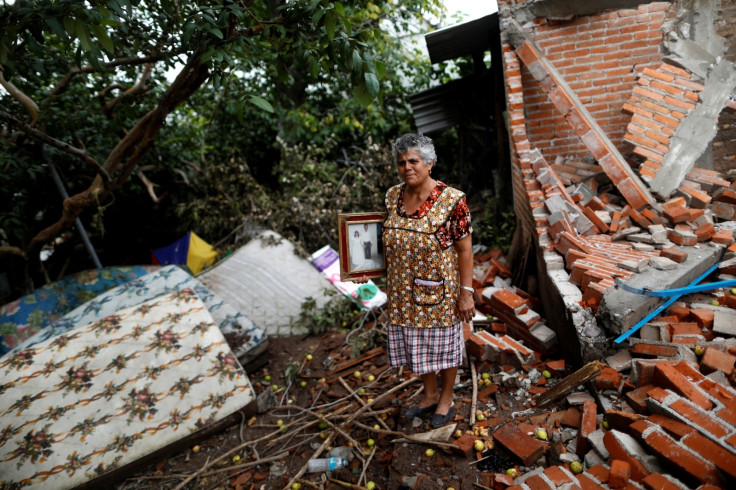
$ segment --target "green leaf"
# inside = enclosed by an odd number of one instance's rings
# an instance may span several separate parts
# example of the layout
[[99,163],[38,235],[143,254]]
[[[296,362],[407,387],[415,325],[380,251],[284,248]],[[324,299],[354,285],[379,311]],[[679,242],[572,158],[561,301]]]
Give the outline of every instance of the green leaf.
[[345,10],[343,5],[339,2],[334,2],[334,8],[336,13],[341,17],[345,17]]
[[325,15],[325,29],[329,39],[331,42],[334,38],[336,25],[335,17],[331,15]]
[[76,32],[76,25],[74,19],[68,16],[64,16],[63,20],[63,24],[66,31],[70,36],[74,36]]
[[269,102],[264,99],[260,97],[254,96],[249,96],[251,97],[247,100],[251,103],[255,105],[261,109],[271,113],[275,112],[274,111],[273,107]]
[[362,70],[362,59],[357,49],[355,49],[352,53],[352,62],[351,60],[352,66],[351,64],[352,69],[358,73]]
[[115,51],[114,43],[108,35],[106,30],[100,25],[94,25],[93,30],[104,50],[113,55]]
[[355,98],[363,105],[367,105],[371,103],[373,99],[367,88],[365,83],[355,86],[354,90]]
[[374,97],[378,94],[380,87],[379,81],[374,73],[370,73],[366,72],[364,75],[365,83],[368,91],[371,96]]
[[83,50],[88,51],[92,50],[92,44],[90,36],[86,26],[84,22],[80,21],[75,21],[75,30]]
[[68,37],[66,32],[59,21],[54,17],[47,16],[49,17],[44,17],[44,20],[51,30],[61,39],[67,41]]
[[309,61],[309,70],[311,75],[313,79],[317,79],[319,72],[320,67],[319,62],[316,58],[310,56]]
[[214,28],[209,28],[208,31],[209,32],[219,39],[223,39],[224,38],[223,34],[220,29]]
[[380,78],[384,78],[385,77],[386,69],[386,65],[385,63],[380,61],[376,61],[375,64],[377,73]]

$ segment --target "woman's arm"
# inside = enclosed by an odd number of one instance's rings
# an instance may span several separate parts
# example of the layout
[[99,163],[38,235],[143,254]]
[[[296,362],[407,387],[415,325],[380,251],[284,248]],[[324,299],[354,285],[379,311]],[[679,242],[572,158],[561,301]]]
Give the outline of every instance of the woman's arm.
[[[473,269],[472,238],[472,234],[468,234],[463,238],[454,242],[454,247],[458,255],[459,285],[462,286],[472,287]],[[459,287],[459,296],[457,304],[458,314],[459,318],[465,322],[471,321],[475,313],[473,294],[469,291]]]

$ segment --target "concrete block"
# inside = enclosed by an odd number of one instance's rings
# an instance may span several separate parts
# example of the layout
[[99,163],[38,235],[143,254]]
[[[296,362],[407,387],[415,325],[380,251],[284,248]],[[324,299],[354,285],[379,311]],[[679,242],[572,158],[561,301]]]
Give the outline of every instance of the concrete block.
[[607,460],[610,456],[609,452],[606,448],[603,440],[605,433],[602,429],[597,429],[588,435],[588,441],[592,447],[596,452],[602,459]]
[[[677,269],[666,271],[662,271],[652,268],[633,276],[626,281],[628,285],[639,288],[648,287],[654,289],[668,289],[686,286],[708,269],[719,262],[724,251],[709,247],[681,247],[688,255],[687,260],[681,263]],[[631,293],[619,288],[609,288],[604,294],[596,315],[605,328],[615,333],[622,333],[630,328],[651,312],[661,303],[661,299]]]
[[651,257],[648,264],[656,269],[665,271],[668,270],[675,270],[678,266],[677,262],[665,257],[660,256],[658,257]]
[[626,349],[621,349],[614,354],[609,356],[605,359],[607,364],[612,368],[619,372],[627,370],[631,368],[632,358],[630,352]]

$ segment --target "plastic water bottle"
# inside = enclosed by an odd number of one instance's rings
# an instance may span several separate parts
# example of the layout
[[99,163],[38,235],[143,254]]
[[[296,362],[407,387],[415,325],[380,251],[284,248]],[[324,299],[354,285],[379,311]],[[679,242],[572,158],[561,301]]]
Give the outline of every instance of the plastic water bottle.
[[324,472],[333,471],[347,466],[348,462],[346,459],[342,459],[337,457],[331,457],[329,458],[323,458],[313,459],[308,462],[308,472],[311,473]]

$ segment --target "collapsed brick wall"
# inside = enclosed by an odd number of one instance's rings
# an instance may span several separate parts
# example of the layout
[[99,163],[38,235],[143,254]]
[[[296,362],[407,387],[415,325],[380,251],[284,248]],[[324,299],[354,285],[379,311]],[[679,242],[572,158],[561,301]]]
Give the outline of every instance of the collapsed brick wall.
[[[543,55],[553,64],[624,157],[629,157],[633,150],[623,142],[630,116],[621,112],[621,108],[629,98],[638,73],[645,68],[656,68],[662,61],[663,24],[675,17],[676,4],[668,2],[659,2],[639,6],[635,9],[622,9],[561,21],[538,19],[527,30],[529,35],[543,51]],[[522,69],[523,102],[525,107],[529,140],[532,146],[538,148],[549,162],[553,162],[558,157],[585,157],[589,152],[527,69]],[[501,0],[498,7],[509,3]]]

